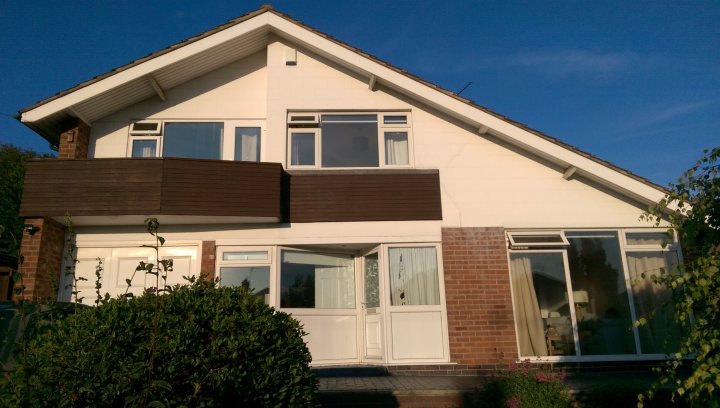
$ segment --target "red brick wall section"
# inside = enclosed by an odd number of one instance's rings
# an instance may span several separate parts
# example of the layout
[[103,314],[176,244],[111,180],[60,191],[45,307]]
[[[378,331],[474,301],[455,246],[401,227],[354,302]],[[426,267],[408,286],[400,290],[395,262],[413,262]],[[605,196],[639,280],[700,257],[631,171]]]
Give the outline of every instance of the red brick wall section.
[[457,363],[459,368],[464,369],[501,367],[517,359],[518,355],[512,305],[508,259],[504,229],[499,227],[489,228],[442,228],[443,258],[451,361]]
[[32,225],[40,229],[31,236],[27,230],[24,231],[21,246],[21,254],[24,258],[20,269],[23,274],[23,284],[25,288],[18,298],[38,300],[56,297],[59,283],[64,246],[65,230],[62,224],[50,218],[25,219],[25,225]]
[[203,241],[202,244],[201,267],[201,275],[208,279],[215,279],[215,258],[216,250],[215,241]]
[[58,159],[78,159],[87,158],[89,142],[90,126],[81,120],[77,120],[77,125],[66,131],[61,134],[60,137],[58,153]]

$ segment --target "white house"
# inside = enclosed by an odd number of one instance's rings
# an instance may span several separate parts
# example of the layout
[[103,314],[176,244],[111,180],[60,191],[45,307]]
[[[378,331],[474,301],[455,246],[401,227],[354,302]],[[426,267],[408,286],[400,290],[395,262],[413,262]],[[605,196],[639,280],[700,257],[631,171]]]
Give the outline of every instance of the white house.
[[[22,110],[20,120],[59,148],[59,160],[38,160],[28,165],[21,215],[39,230],[23,239],[28,292],[37,296],[51,295],[51,276],[61,277],[65,214],[71,214],[76,235],[78,274],[89,279],[80,286],[86,302],[93,303],[96,259],[103,260],[102,291],[122,293],[139,260],[154,260],[142,222],[147,216],[158,217],[166,243],[160,256],[175,259],[170,281],[181,283],[183,275],[208,275],[229,286],[246,280],[269,305],[293,315],[304,324],[314,364],[383,364],[399,369],[471,372],[528,356],[539,362],[662,359],[670,330],[659,317],[654,325],[631,329],[632,321],[657,305],[665,296],[647,281],[634,283],[642,273],[671,267],[679,261],[679,249],[665,232],[637,219],[644,208],[664,197],[664,190],[651,182],[413,76],[266,6],[230,22],[78,85]],[[136,279],[134,291],[152,284]],[[69,292],[61,290],[58,297],[69,300]]]

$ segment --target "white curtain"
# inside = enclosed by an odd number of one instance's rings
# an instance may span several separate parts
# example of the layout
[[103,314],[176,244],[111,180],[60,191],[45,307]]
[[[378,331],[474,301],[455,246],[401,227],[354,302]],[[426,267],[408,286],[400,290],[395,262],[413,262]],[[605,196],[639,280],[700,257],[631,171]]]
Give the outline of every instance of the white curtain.
[[238,144],[238,139],[241,144],[241,155],[242,157],[238,160],[245,161],[259,161],[258,152],[258,135],[251,133],[243,133],[236,141]]
[[386,165],[405,165],[409,164],[408,151],[408,137],[407,132],[385,132],[385,139]]
[[143,146],[141,152],[141,157],[146,158],[155,156],[155,154],[154,150],[155,150],[154,146]]
[[389,263],[391,294],[391,305],[439,305],[440,301],[436,247],[426,248],[389,248]]
[[534,286],[532,274],[531,262],[529,257],[521,256],[511,258],[511,268],[512,286],[514,297],[514,305],[516,313],[516,317],[521,356],[546,356],[548,353],[544,332],[542,318]]
[[[660,274],[661,269],[668,273],[677,266],[677,255],[673,252],[664,252],[627,252],[627,257],[636,313],[637,318],[652,316],[647,323],[638,328],[640,334],[642,353],[646,354],[655,353],[663,353],[676,351],[679,332],[673,309],[670,307],[671,293],[662,286],[652,282],[651,276]],[[644,272],[646,277],[642,278]]]
[[324,267],[319,266],[315,268],[315,308],[321,308],[334,309],[355,308],[355,303],[354,269],[350,266],[344,267]]

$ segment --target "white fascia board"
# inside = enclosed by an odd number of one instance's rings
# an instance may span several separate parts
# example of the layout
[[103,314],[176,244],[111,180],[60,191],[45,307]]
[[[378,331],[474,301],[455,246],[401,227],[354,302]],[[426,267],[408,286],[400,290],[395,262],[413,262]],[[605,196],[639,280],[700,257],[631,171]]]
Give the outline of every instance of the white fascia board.
[[179,48],[134,66],[39,106],[23,113],[21,117],[22,123],[34,122],[73,106],[95,96],[136,79],[152,73],[157,70],[176,62],[185,59],[205,50],[251,32],[268,24],[269,13],[264,13]]
[[659,201],[664,196],[664,192],[564,147],[536,135],[531,132],[472,106],[370,59],[354,51],[327,39],[274,14],[269,14],[269,22],[278,34],[298,43],[342,65],[350,65],[356,71],[369,77],[373,75],[384,85],[410,95],[428,105],[452,116],[477,126],[486,126],[491,129],[490,133],[512,144],[559,164],[565,168],[572,166],[578,167],[577,174],[588,177],[616,191],[648,203]]

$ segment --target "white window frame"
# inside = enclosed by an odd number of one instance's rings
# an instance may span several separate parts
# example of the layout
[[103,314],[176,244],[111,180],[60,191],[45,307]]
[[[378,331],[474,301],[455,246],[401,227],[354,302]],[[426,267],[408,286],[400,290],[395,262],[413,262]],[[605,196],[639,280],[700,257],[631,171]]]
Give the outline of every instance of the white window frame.
[[[566,247],[570,245],[563,231],[557,230],[551,230],[547,231],[508,231],[506,234],[509,242],[510,248],[519,250],[535,248],[545,248]],[[556,235],[561,238],[561,242],[542,242],[532,243],[516,242],[515,237],[540,236],[552,236]]]
[[128,139],[127,152],[127,158],[143,158],[141,157],[133,157],[132,155],[133,145],[135,141],[139,141],[152,140],[156,142],[155,157],[161,157],[162,145],[162,136],[158,135],[130,135]]
[[[319,128],[288,128],[287,149],[287,168],[292,169],[318,169],[321,155],[320,136],[320,132]],[[314,134],[314,165],[292,165],[292,137],[293,133],[310,133]]]
[[[664,232],[668,229],[652,228],[562,228],[550,230],[506,230],[508,238],[511,234],[535,234],[544,235],[560,232],[565,239],[565,232],[581,233],[586,232],[611,232],[617,234],[623,275],[629,304],[630,317],[633,322],[637,320],[634,297],[630,280],[628,261],[626,254],[630,252],[675,252],[679,263],[682,263],[682,255],[677,239],[677,233],[672,234],[674,241],[664,248],[660,245],[627,245],[625,237],[626,232],[637,233]],[[642,361],[663,360],[669,357],[664,354],[644,354],[641,349],[639,332],[637,327],[632,327],[636,353],[632,354],[602,355],[580,355],[579,336],[576,317],[573,308],[571,308],[573,331],[575,336],[576,354],[569,356],[524,356],[520,354],[519,335],[516,329],[516,342],[519,360],[529,359],[533,362],[543,363],[548,362],[589,362],[612,361]],[[545,250],[533,248],[524,249],[509,247],[507,258],[510,267],[510,254],[515,253],[531,253],[560,251],[564,253],[566,284],[568,288],[568,298],[572,301],[572,288],[566,248],[549,248]],[[516,312],[513,300],[513,316],[516,325],[517,323]],[[508,273],[512,273],[509,266]]]
[[623,244],[627,250],[636,250],[641,249],[648,250],[656,250],[677,249],[678,245],[678,238],[677,231],[673,230],[672,231],[671,241],[663,248],[663,246],[659,244],[630,244],[627,239],[627,233],[666,233],[671,228],[665,228],[661,229],[659,228],[652,231],[645,229],[628,229],[622,230],[622,238]]
[[[275,247],[271,246],[223,246],[218,245],[216,251],[215,277],[220,281],[222,280],[221,271],[222,267],[269,267],[269,291],[265,301],[269,306],[276,307],[274,300],[276,296],[274,288],[276,284],[274,266],[274,251]],[[267,258],[263,260],[258,259],[240,260],[224,260],[224,254],[232,252],[267,252]]]
[[[411,111],[338,111],[329,110],[308,112],[300,111],[291,111],[287,113],[286,127],[287,131],[286,146],[286,168],[291,169],[335,170],[348,169],[376,169],[387,168],[398,169],[414,167],[414,142]],[[378,167],[323,167],[321,162],[322,154],[322,137],[321,118],[322,114],[333,115],[377,115]],[[293,133],[315,133],[315,165],[293,165],[291,160],[292,156],[291,152],[292,146],[291,138]],[[406,132],[408,139],[408,164],[396,165],[385,164],[385,132]],[[406,116],[408,122],[404,124],[384,124],[385,116]],[[292,120],[292,116],[314,116],[314,121],[304,121]]]
[[[130,124],[130,130],[129,128],[130,135],[136,136],[143,135],[162,135],[162,122],[158,120],[141,120],[139,121],[135,121]],[[134,125],[140,125],[142,124],[152,124],[156,125],[156,128],[151,130],[136,130]]]
[[[235,149],[235,128],[260,128],[260,154],[258,158],[258,162],[264,161],[266,155],[265,150],[265,146],[267,142],[265,121],[257,119],[228,119],[208,118],[186,119],[176,119],[169,118],[165,119],[141,120],[132,121],[128,126],[128,141],[126,151],[126,157],[132,158],[132,147],[135,140],[156,140],[157,145],[156,152],[156,157],[160,158],[164,157],[164,143],[165,125],[168,123],[223,123],[223,133],[220,139],[220,160],[232,161],[236,161],[234,157]],[[147,131],[132,131],[134,123],[159,123],[159,131],[152,131],[156,133],[146,133]]]

